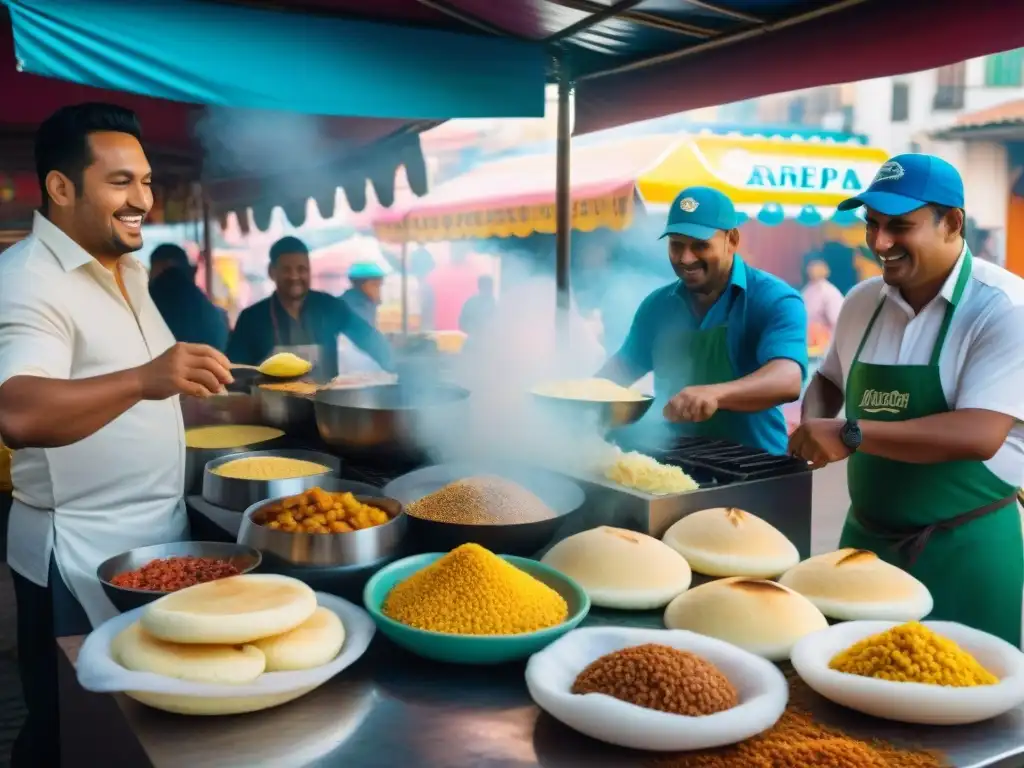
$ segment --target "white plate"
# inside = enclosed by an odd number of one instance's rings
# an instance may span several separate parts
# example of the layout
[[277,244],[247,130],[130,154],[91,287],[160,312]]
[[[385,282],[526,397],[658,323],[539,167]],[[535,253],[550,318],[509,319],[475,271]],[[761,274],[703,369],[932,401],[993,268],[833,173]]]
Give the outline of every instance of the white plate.
[[334,612],[342,622],[345,629],[344,644],[339,654],[330,663],[309,670],[265,673],[250,684],[232,685],[189,682],[152,673],[127,670],[112,658],[110,646],[117,635],[140,618],[145,606],[112,618],[90,633],[81,647],[76,667],[78,683],[86,690],[103,693],[118,692],[135,692],[204,698],[233,699],[277,697],[311,690],[323,684],[354,663],[364,654],[376,630],[374,622],[364,610],[339,597],[316,592],[318,604]]
[[[712,748],[736,743],[762,732],[774,725],[782,714],[788,701],[788,686],[782,673],[771,663],[725,642],[686,631],[602,627],[575,630],[531,657],[526,668],[526,683],[532,698],[540,708],[574,730],[601,741],[629,748],[653,751],[679,751]],[[613,651],[648,643],[661,644],[696,654],[716,665],[738,690],[740,702],[734,709],[706,716],[692,717],[649,710],[603,694],[574,695],[570,691],[576,678],[588,664]]]
[[955,642],[1001,680],[997,685],[959,688],[926,684],[893,682],[843,673],[830,669],[828,664],[834,656],[866,637],[882,632],[901,623],[885,621],[854,621],[835,625],[801,639],[790,654],[793,667],[810,688],[833,702],[870,715],[899,722],[930,725],[959,725],[979,722],[1001,715],[1024,702],[1024,653],[1001,639],[958,623],[939,621],[923,621],[926,627]]

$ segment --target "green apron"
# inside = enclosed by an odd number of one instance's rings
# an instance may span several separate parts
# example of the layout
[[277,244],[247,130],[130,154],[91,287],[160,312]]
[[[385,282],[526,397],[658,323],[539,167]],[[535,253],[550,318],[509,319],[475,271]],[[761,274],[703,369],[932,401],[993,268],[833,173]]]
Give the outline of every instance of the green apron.
[[[658,336],[654,346],[652,359],[655,378],[655,403],[652,410],[659,419],[665,405],[685,387],[717,384],[732,381],[738,377],[728,352],[727,326],[721,325],[708,329],[664,332]],[[737,413],[719,410],[708,421],[692,423],[674,423],[668,426],[673,435],[725,439],[746,443],[746,425]]]
[[[1022,603],[1024,588],[1024,549],[1015,487],[994,475],[981,461],[957,461],[926,465],[900,462],[856,452],[848,459],[848,480],[851,505],[839,546],[873,551],[881,558],[908,571],[928,587],[935,601],[931,619],[955,621],[995,635],[1020,648]],[[940,380],[939,360],[954,312],[971,275],[972,257],[968,250],[928,365],[876,365],[858,360],[885,300],[880,302],[865,332],[851,366],[846,387],[846,417],[850,419],[899,422],[950,411]]]

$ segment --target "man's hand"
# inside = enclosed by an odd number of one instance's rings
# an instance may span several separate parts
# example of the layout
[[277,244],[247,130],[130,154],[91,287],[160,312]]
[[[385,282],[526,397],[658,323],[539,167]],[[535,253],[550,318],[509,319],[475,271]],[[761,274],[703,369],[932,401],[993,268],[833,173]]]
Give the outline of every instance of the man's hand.
[[198,344],[177,343],[153,361],[136,369],[139,376],[142,400],[162,400],[181,394],[197,397],[206,397],[223,392],[225,386],[233,381],[228,359],[220,352],[209,346]]
[[789,441],[789,454],[807,460],[814,470],[834,462],[847,458],[851,452],[842,441],[840,435],[845,419],[807,419],[792,434]]
[[663,410],[663,414],[667,421],[674,422],[703,422],[709,420],[719,409],[719,396],[714,385],[688,387],[682,390],[670,400]]

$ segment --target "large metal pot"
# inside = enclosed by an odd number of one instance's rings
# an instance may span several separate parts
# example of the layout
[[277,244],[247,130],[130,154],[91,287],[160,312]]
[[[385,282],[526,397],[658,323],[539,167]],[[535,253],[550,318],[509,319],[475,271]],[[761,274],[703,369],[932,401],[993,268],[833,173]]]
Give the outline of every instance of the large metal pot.
[[297,437],[316,436],[316,424],[312,395],[304,395],[285,391],[268,389],[257,385],[252,390],[257,403],[262,423],[284,430],[290,436]]
[[470,393],[463,388],[448,384],[406,385],[399,384],[344,390],[321,390],[314,398],[315,419],[321,439],[346,457],[421,460],[425,458],[431,437],[449,425],[456,426],[468,418],[468,401]]

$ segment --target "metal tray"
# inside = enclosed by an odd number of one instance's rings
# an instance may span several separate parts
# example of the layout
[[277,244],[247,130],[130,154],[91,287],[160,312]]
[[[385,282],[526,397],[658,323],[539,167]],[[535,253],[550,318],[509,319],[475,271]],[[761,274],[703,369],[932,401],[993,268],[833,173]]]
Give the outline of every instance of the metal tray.
[[[254,451],[234,454],[208,462],[204,470],[202,496],[207,502],[235,512],[242,512],[252,505],[265,500],[297,494],[322,483],[325,479],[336,477],[341,470],[341,461],[336,457],[326,453],[304,450],[281,449]],[[308,461],[327,466],[329,471],[305,477],[259,481],[228,478],[214,474],[212,470],[230,461],[257,457],[281,457]]]

